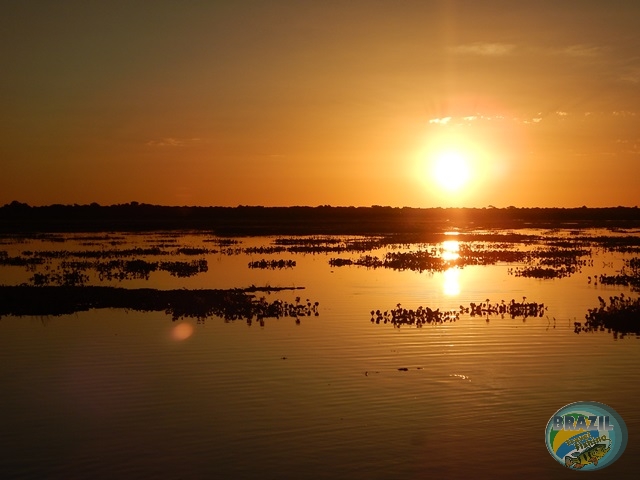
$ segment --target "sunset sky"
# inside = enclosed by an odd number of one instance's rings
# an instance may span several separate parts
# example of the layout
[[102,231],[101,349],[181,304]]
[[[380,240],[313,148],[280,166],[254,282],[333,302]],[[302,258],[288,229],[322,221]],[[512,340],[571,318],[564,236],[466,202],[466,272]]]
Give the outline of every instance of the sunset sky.
[[640,204],[640,7],[638,0],[398,1],[24,1],[3,1],[0,19],[0,205],[16,200],[34,205],[141,202],[168,205],[383,205],[425,207],[448,206],[632,206]]

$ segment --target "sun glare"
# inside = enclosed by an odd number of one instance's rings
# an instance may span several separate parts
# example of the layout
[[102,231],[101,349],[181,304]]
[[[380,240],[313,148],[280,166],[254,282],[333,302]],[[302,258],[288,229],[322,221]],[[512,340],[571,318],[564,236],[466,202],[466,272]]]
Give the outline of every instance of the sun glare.
[[450,192],[457,192],[467,184],[470,179],[470,167],[468,159],[462,154],[456,151],[443,151],[435,155],[433,166],[432,177],[440,188]]
[[416,152],[412,170],[425,198],[430,205],[436,203],[446,207],[461,206],[477,202],[479,197],[491,196],[490,189],[486,188],[488,182],[494,182],[500,178],[504,178],[503,157],[502,148],[498,142],[492,144],[493,136],[489,132],[481,138],[479,133],[469,129],[462,131],[435,131],[430,133]]

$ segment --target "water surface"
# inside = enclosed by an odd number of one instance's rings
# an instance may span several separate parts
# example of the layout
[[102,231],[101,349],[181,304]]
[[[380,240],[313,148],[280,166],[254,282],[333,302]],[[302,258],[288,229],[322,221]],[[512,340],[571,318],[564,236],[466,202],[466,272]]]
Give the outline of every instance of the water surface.
[[[544,427],[553,413],[567,403],[588,399],[608,404],[620,413],[629,427],[629,446],[619,461],[595,475],[610,478],[636,478],[634,458],[640,451],[637,445],[640,343],[634,335],[618,338],[607,332],[575,333],[575,321],[583,322],[587,309],[598,305],[598,296],[637,295],[630,287],[595,284],[596,275],[619,273],[633,253],[592,246],[582,265],[567,277],[546,279],[517,276],[512,272],[525,264],[503,262],[421,271],[329,265],[330,258],[357,259],[366,254],[382,258],[388,252],[412,252],[433,249],[454,255],[464,244],[453,237],[434,243],[379,245],[366,251],[260,253],[259,247],[287,246],[273,237],[237,238],[234,243],[219,245],[211,235],[162,233],[141,235],[113,233],[104,238],[73,235],[36,238],[3,238],[0,247],[8,257],[37,256],[37,251],[111,251],[160,246],[163,255],[136,255],[149,262],[206,260],[208,270],[183,278],[162,270],[152,271],[147,279],[103,280],[89,267],[85,284],[140,288],[225,289],[257,285],[305,287],[262,294],[270,301],[319,302],[319,316],[267,318],[263,322],[227,321],[217,317],[173,319],[164,313],[114,309],[91,310],[63,316],[4,316],[0,321],[1,447],[0,472],[3,478],[380,478],[567,478],[574,475],[551,459],[544,442]],[[464,313],[454,322],[399,327],[371,320],[370,311],[425,306],[447,310],[487,300],[544,303],[547,308],[541,317],[473,316]],[[56,272],[62,261],[79,260],[69,255],[32,266],[2,266],[0,284],[30,283],[35,273]],[[550,238],[576,238],[567,231],[528,231],[538,239],[512,248],[530,250],[546,246]],[[248,268],[249,261],[295,261],[295,267]],[[180,247],[216,249],[203,254],[178,253]],[[582,232],[580,236],[598,236],[604,232]]]

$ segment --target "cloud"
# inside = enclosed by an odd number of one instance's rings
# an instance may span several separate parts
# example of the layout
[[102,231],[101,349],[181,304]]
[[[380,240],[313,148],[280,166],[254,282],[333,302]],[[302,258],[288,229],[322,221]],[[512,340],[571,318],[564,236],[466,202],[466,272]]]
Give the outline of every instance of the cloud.
[[475,114],[471,115],[455,116],[450,116],[439,118],[433,118],[428,120],[429,124],[433,124],[445,126],[465,126],[473,123],[488,122],[515,121],[519,121],[518,118],[506,117],[502,115],[488,115]]
[[637,84],[640,83],[640,67],[637,67],[628,69],[621,74],[619,78],[620,81],[627,83]]
[[430,119],[429,122],[431,124],[438,124],[445,125],[453,118],[451,117],[444,117],[442,118],[438,118]]
[[167,137],[159,140],[151,140],[145,143],[147,146],[156,147],[183,147],[200,141],[200,138],[195,138],[183,139],[171,137]]
[[597,112],[589,111],[582,112],[578,111],[571,112],[560,110],[557,110],[545,113],[537,111],[535,115],[524,114],[520,116],[488,115],[484,115],[477,113],[472,115],[450,116],[429,119],[427,123],[449,128],[450,127],[467,126],[476,123],[482,123],[486,124],[491,123],[496,124],[502,122],[511,122],[515,124],[534,125],[551,121],[574,122],[586,118],[598,119],[615,118],[627,118],[630,120],[640,116],[640,112],[630,110],[606,111]]
[[594,57],[599,56],[603,53],[605,49],[601,47],[590,45],[578,44],[576,45],[572,45],[555,50],[556,54],[564,55],[574,57]]
[[487,43],[477,42],[475,43],[459,45],[450,48],[450,51],[455,54],[488,56],[504,56],[510,54],[515,49],[515,45],[503,43]]

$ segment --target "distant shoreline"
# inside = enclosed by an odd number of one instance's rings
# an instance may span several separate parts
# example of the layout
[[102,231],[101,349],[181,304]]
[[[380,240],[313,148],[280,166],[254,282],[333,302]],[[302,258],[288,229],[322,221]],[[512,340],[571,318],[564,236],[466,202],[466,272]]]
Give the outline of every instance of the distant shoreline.
[[414,234],[440,232],[452,229],[505,228],[511,229],[532,228],[640,228],[640,211],[639,207],[572,208],[422,208],[377,206],[367,207],[298,206],[282,207],[241,206],[235,207],[175,207],[133,203],[112,206],[88,205],[57,205],[33,207],[23,203],[13,202],[0,208],[0,234],[55,232],[83,232],[116,231],[144,232],[163,230],[187,230],[206,231],[220,235],[302,235],[347,234],[373,235],[386,234]]

